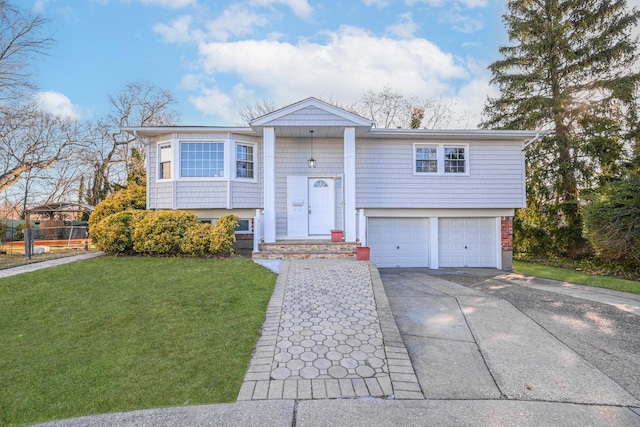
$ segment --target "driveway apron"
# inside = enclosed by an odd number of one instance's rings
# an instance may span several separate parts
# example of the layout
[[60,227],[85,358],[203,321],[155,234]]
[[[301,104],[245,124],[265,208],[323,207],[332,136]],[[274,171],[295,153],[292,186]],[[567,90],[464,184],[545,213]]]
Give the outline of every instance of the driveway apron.
[[[431,271],[420,269],[390,269],[381,271],[391,305],[411,356],[418,377],[427,399],[501,399],[575,403],[591,405],[638,406],[639,402],[618,384],[506,300],[447,280],[449,273],[464,277],[465,273],[445,270]],[[490,286],[498,288],[507,284],[493,280]],[[477,282],[483,280],[469,273],[469,280]]]
[[368,262],[345,260],[291,260],[283,263],[256,347],[237,400],[288,399],[311,399],[369,397],[404,399],[424,399],[409,357],[394,320],[377,269]]

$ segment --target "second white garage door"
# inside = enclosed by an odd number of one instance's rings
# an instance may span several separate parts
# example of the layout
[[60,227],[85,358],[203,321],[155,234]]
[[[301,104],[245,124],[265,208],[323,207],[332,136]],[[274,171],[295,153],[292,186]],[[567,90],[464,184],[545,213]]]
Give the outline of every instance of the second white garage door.
[[439,267],[497,267],[496,256],[497,251],[496,244],[496,218],[439,218],[438,224],[439,232]]
[[371,259],[379,268],[410,267],[428,267],[428,219],[424,218],[368,218],[368,245],[371,249]]

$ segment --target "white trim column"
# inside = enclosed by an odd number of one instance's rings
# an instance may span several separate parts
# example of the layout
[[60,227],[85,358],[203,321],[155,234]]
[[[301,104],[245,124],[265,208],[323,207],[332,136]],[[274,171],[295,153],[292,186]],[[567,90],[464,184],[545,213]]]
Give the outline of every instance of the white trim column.
[[271,127],[263,127],[263,133],[264,155],[264,166],[263,164],[264,177],[264,243],[274,243],[276,240],[276,226],[275,203],[275,128]]
[[429,268],[434,269],[439,269],[439,241],[440,240],[439,233],[439,217],[430,217],[429,220]]
[[355,144],[355,127],[346,127],[344,131],[344,169],[345,221],[344,227],[345,237],[345,241],[353,243],[356,239],[356,177],[355,168],[356,164],[355,157],[356,153]]

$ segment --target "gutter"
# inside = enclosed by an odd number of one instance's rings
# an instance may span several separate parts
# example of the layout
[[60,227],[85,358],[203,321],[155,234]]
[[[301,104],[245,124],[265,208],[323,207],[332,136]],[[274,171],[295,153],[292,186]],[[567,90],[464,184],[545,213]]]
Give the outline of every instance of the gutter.
[[144,145],[145,146],[147,145],[148,141],[139,136],[138,130],[134,130],[133,133],[134,138]]
[[523,145],[522,151],[525,151],[527,148],[529,146],[539,139],[541,138],[539,137],[546,135],[546,133],[545,131],[542,135],[539,133],[537,133],[535,137]]

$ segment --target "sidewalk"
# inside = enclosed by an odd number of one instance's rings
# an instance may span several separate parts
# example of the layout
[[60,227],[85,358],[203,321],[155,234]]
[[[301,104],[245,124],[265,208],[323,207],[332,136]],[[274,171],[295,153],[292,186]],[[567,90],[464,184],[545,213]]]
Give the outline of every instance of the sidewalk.
[[89,252],[71,256],[33,263],[15,267],[0,270],[0,279],[7,277],[51,267],[88,259],[103,256],[104,252]]

